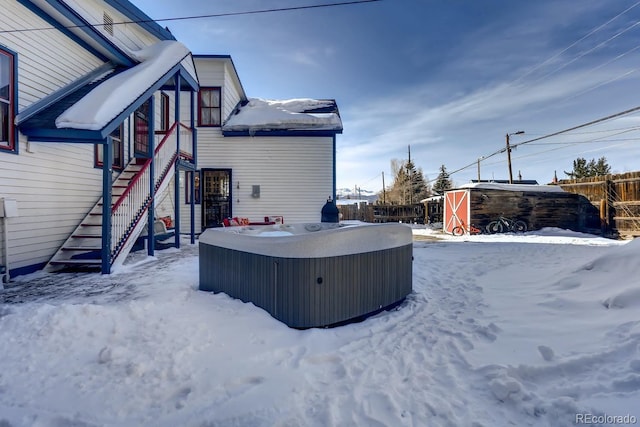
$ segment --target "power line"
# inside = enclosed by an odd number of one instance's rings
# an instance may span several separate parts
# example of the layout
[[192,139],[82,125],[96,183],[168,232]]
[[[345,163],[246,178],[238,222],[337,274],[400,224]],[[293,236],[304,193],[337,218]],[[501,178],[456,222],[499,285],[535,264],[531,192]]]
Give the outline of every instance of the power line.
[[[157,19],[139,20],[122,21],[110,23],[107,25],[117,25],[134,24],[176,21],[189,20],[235,16],[281,12],[299,10],[304,10],[351,5],[383,1],[381,0],[354,0],[350,1],[301,6],[278,8],[263,9],[248,11],[198,15]],[[0,30],[0,33],[16,33],[34,31],[54,30],[58,27],[41,27],[39,28],[31,28],[7,30]],[[92,27],[101,27],[106,24],[88,24],[84,25],[76,25],[64,26],[64,28],[69,29]]]
[[602,29],[621,16],[625,14],[632,9],[640,5],[640,0],[634,4],[620,13],[599,26],[592,29],[592,30],[582,37],[536,66],[535,66],[515,80],[511,82],[510,86],[519,82],[529,75],[536,71],[560,56],[579,43]]
[[[515,144],[510,145],[512,150],[519,146],[566,133],[575,130],[590,126],[632,113],[640,110],[640,106],[636,106],[636,107],[617,113],[598,119],[579,125],[549,134]],[[505,147],[486,156],[481,156],[475,161],[453,171],[448,173],[450,176],[454,174],[475,166],[476,166],[478,161],[482,161],[501,153],[505,153],[506,149]],[[630,129],[627,131],[632,131],[636,129]],[[560,148],[556,147],[554,150]]]
[[514,144],[510,147],[513,149],[521,145],[524,145],[536,141],[548,138],[572,131],[578,129],[590,126],[599,123],[613,119],[640,110],[640,106],[638,106],[619,113],[614,114],[586,123],[553,133],[529,140]]

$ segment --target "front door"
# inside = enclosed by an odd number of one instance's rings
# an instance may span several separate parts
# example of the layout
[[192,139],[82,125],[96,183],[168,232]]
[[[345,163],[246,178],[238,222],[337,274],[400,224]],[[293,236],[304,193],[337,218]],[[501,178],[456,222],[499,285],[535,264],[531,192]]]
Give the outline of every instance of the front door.
[[232,217],[232,203],[231,169],[202,169],[202,225],[203,229],[223,226],[223,219]]

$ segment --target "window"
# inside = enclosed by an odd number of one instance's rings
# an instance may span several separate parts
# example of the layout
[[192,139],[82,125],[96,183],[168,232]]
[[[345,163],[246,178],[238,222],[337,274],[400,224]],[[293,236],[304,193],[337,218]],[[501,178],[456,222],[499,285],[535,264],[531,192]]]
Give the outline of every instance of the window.
[[[112,139],[112,155],[113,157],[112,168],[120,170],[124,168],[124,145],[122,137],[123,135],[123,124],[113,131],[110,135]],[[97,167],[103,167],[103,148],[101,144],[95,144],[95,162]]]
[[201,88],[199,93],[198,110],[198,126],[221,126],[221,90],[218,86],[213,88]]
[[169,96],[165,93],[161,91],[160,102],[160,126],[158,130],[161,133],[165,133],[169,130],[170,124],[169,126],[170,121],[169,102]]
[[135,154],[144,157],[148,156],[149,144],[149,112],[150,102],[146,100],[134,113],[134,150]]
[[15,101],[14,86],[15,80],[15,66],[14,55],[0,48],[0,149],[15,151],[15,133],[14,129]]
[[[191,204],[191,177],[194,172],[190,171],[185,171],[185,204]],[[200,204],[200,174],[196,170],[194,180],[194,204]]]

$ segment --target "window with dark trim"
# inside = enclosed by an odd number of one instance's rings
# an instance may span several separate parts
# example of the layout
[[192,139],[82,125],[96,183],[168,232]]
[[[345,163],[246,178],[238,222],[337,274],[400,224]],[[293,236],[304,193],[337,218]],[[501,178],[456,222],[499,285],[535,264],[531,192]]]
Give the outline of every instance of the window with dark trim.
[[[194,172],[192,171],[185,171],[185,204],[191,204],[191,177]],[[195,170],[194,185],[194,204],[200,204],[201,197],[200,196],[201,193],[200,188],[200,172]]]
[[149,114],[150,102],[146,100],[134,113],[134,150],[135,154],[145,157],[148,153],[149,141]]
[[165,133],[169,130],[170,126],[170,113],[169,109],[170,107],[169,100],[169,96],[165,93],[161,91],[160,98],[160,125],[158,131],[160,133]]
[[[113,131],[110,135],[112,139],[112,153],[113,159],[112,166],[114,169],[121,170],[124,168],[124,153],[123,130],[123,124]],[[95,144],[95,161],[96,167],[103,167],[103,148],[101,144]]]
[[14,123],[15,101],[14,87],[15,81],[15,60],[13,54],[0,48],[0,149],[4,150],[15,151],[15,134]]
[[217,127],[221,126],[221,87],[206,87],[200,89],[198,100],[198,126],[206,126]]

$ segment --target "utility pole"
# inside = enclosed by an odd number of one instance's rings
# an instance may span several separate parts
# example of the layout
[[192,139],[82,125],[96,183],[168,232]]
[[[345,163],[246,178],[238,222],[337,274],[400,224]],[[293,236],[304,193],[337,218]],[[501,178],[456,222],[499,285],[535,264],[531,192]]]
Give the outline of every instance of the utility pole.
[[408,158],[407,169],[409,180],[409,204],[413,204],[412,198],[413,196],[413,188],[412,169],[413,171],[411,160],[411,156],[410,145],[408,145]]
[[509,184],[513,184],[512,172],[511,153],[510,142],[509,140],[510,134],[506,133],[506,147],[508,162],[509,180]]
[[512,168],[511,157],[510,136],[513,135],[518,135],[526,133],[523,131],[516,131],[518,132],[511,133],[507,133],[506,136],[506,148],[508,160],[509,182],[511,185],[513,182]]
[[386,204],[386,190],[384,176],[384,171],[382,171],[382,176],[383,194],[383,204]]

